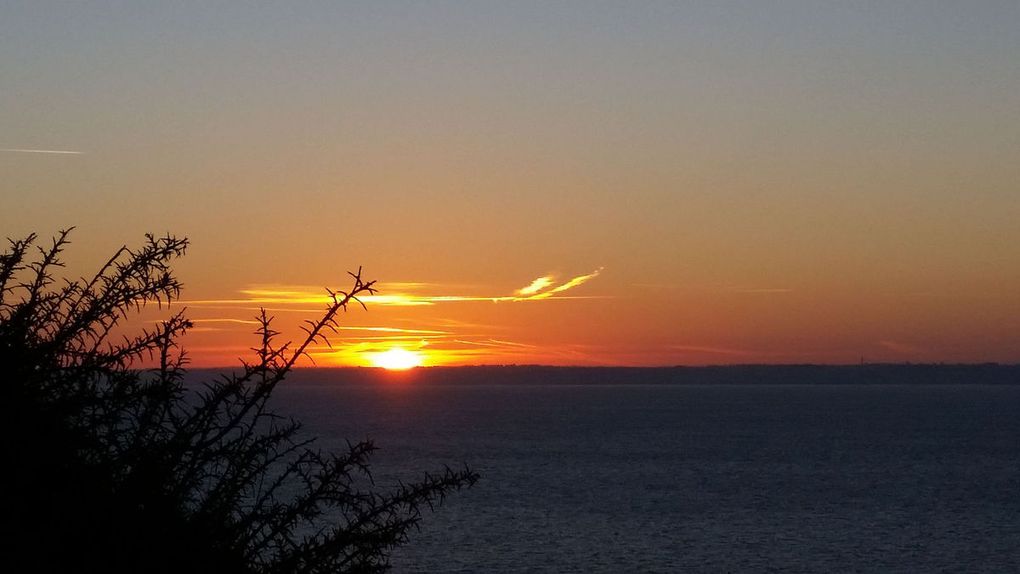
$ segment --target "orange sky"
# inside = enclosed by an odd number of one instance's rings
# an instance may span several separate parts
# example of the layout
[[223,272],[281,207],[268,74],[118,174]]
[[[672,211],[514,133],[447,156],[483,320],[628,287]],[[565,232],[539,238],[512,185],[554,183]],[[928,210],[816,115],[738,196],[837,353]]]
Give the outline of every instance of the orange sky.
[[961,4],[804,2],[568,3],[394,3],[248,6],[145,3],[115,6],[14,4],[0,21],[0,232],[12,238],[77,225],[68,271],[85,274],[121,245],[138,242],[145,232],[187,235],[193,246],[178,268],[195,328],[186,343],[196,366],[234,364],[253,341],[251,320],[260,304],[270,308],[289,338],[324,306],[325,287],[342,289],[360,264],[381,294],[347,315],[334,352],[316,349],[319,364],[372,364],[374,355],[397,346],[421,354],[425,364],[526,363],[620,365],[891,361],[1020,361],[1020,58],[1020,5],[1014,2]]

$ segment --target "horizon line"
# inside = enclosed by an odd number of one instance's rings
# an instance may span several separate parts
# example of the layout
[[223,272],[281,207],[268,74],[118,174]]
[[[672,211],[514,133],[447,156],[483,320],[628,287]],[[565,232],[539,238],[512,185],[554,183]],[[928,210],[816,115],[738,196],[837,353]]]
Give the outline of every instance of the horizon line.
[[[802,363],[735,363],[652,365],[563,365],[536,363],[505,363],[446,365],[421,365],[402,370],[405,372],[417,370],[442,369],[499,368],[542,368],[565,369],[692,369],[761,367],[766,368],[811,367],[837,368],[856,367],[972,367],[1020,367],[1020,361],[1014,362],[980,361],[982,362],[902,362]],[[303,365],[293,367],[293,370],[329,370],[356,369],[388,371],[383,367],[360,365]],[[215,370],[238,369],[237,364],[228,366],[213,366],[193,367],[186,370]]]

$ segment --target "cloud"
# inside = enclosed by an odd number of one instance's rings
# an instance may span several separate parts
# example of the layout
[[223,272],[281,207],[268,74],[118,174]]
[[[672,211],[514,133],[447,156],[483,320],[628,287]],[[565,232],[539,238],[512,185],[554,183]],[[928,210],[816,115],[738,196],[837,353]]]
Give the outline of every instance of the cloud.
[[690,287],[684,285],[665,283],[631,283],[632,288],[633,287],[651,289],[687,289]]
[[750,356],[767,354],[762,352],[753,350],[732,348],[714,346],[692,345],[684,345],[671,345],[669,348],[677,351],[686,352],[716,354],[731,356]]
[[85,152],[70,150],[53,150],[37,149],[15,148],[0,148],[0,152],[7,153],[19,153],[42,154],[74,155],[83,155]]
[[553,283],[553,276],[544,276],[536,279],[527,286],[516,291],[516,294],[520,296],[527,296],[535,294],[544,289]]
[[192,319],[191,322],[196,324],[203,323],[230,323],[235,324],[256,325],[261,324],[257,320],[229,318],[201,318],[199,319]]
[[477,340],[453,339],[452,342],[461,344],[486,347],[501,348],[511,347],[511,348],[534,349],[539,347],[535,345],[527,344],[489,338],[487,339]]
[[424,282],[406,282],[380,282],[378,285],[380,290],[388,291],[389,290],[416,290],[435,287],[439,284]]
[[445,337],[444,335],[390,335],[368,336],[353,336],[344,334],[341,328],[338,335],[331,337],[332,341],[342,343],[344,342],[355,341],[422,341],[423,342],[428,339],[441,339]]
[[[307,348],[314,360],[334,365],[353,365],[366,364],[368,354],[400,348],[427,348],[426,365],[486,363],[556,363],[599,364],[606,362],[602,354],[595,356],[581,350],[560,346],[548,347],[490,337],[496,326],[429,317],[421,325],[409,318],[395,318],[397,322],[409,321],[405,328],[383,325],[361,325],[341,326],[336,333],[329,333],[330,344]],[[387,283],[384,287],[393,290],[360,298],[369,306],[427,306],[466,302],[534,302],[552,300],[604,298],[597,295],[574,295],[573,291],[600,275],[601,269],[560,280],[550,274],[539,277],[522,288],[498,295],[456,294],[460,289],[482,291],[476,287],[419,283]],[[226,316],[231,312],[266,310],[317,315],[332,300],[324,289],[301,285],[255,284],[239,290],[234,298],[181,301],[189,307],[214,316],[196,319],[196,332],[241,330],[258,322]],[[210,348],[200,347],[202,353],[219,357],[225,353]]]
[[[345,335],[349,332],[367,332],[380,334],[378,338],[400,338],[415,337],[413,338],[444,336],[449,335],[451,331],[430,329],[412,329],[383,326],[345,326],[338,327],[338,332]],[[190,319],[194,325],[212,324],[221,323],[236,325],[260,325],[260,321],[252,319],[222,318],[202,318]],[[201,330],[224,330],[224,328],[206,327],[193,327],[190,331]],[[149,322],[162,324],[163,320],[156,319]]]
[[362,298],[367,303],[400,306],[433,305],[438,303],[483,301],[496,302],[510,302],[533,301],[548,299],[577,299],[602,298],[598,296],[563,296],[559,294],[579,286],[598,276],[602,267],[589,274],[574,277],[560,285],[550,289],[549,287],[555,284],[555,278],[550,275],[543,276],[534,280],[528,285],[515,291],[513,295],[481,296],[447,295],[421,295],[405,294],[383,295],[372,295]]
[[661,283],[632,283],[631,286],[644,289],[667,290],[681,290],[699,292],[708,292],[713,293],[724,292],[742,294],[781,294],[790,293],[795,290],[786,287],[756,286],[738,286],[714,284],[709,285]]
[[423,320],[407,317],[403,317],[394,319],[399,322],[412,323],[420,326],[447,329],[460,329],[458,330],[470,329],[488,331],[506,329],[502,326],[459,320],[446,317],[434,317]]
[[392,327],[360,326],[341,326],[339,331],[366,331],[388,333],[427,335],[446,335],[450,332],[441,330],[413,329],[408,329]]
[[[553,276],[539,277],[523,288],[517,290],[511,295],[500,295],[488,296],[466,295],[424,294],[412,292],[426,286],[439,287],[432,284],[418,283],[394,283],[390,285],[415,286],[404,292],[368,295],[359,298],[367,304],[386,306],[429,306],[443,303],[464,302],[516,302],[555,299],[586,299],[605,298],[601,296],[567,296],[561,294],[580,286],[598,276],[603,269],[599,268],[591,273],[574,277],[557,286]],[[238,291],[244,298],[199,300],[183,301],[188,305],[207,308],[258,305],[320,306],[330,303],[330,298],[323,290],[305,286],[281,285],[253,285]]]
[[[523,297],[519,297],[514,300],[538,300],[550,298],[557,294],[577,287],[598,276],[602,269],[600,268],[587,275],[577,276],[558,286],[546,291],[538,292],[534,292]],[[542,288],[553,284],[552,277],[542,277],[534,281],[526,290],[541,282]]]

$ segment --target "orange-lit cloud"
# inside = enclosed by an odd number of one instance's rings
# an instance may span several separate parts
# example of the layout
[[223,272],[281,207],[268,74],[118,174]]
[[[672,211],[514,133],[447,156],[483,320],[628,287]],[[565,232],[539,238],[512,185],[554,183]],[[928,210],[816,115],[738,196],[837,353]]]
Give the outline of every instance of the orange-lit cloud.
[[[548,288],[556,283],[552,276],[539,277],[523,288],[516,290],[515,294],[489,296],[467,295],[420,294],[412,292],[425,288],[438,288],[436,284],[401,282],[403,283],[381,284],[380,289],[381,293],[359,297],[366,304],[385,306],[424,306],[455,302],[516,302],[552,299],[577,299],[602,298],[598,296],[565,296],[559,294],[580,286],[598,276],[602,268],[587,274],[574,277],[557,286]],[[254,285],[238,291],[242,298],[184,301],[188,306],[210,308],[229,308],[235,306],[289,305],[294,306],[324,305],[330,302],[329,296],[320,289],[304,286],[280,285]],[[387,288],[405,292],[386,293]]]
[[529,285],[516,291],[516,294],[520,296],[526,296],[535,294],[544,289],[553,283],[553,276],[543,276],[536,279]]
[[483,340],[481,341],[455,340],[455,342],[463,344],[479,346],[494,347],[502,348],[505,347],[511,347],[531,349],[538,348],[536,345],[526,344],[494,339],[490,339]]
[[759,356],[764,354],[760,351],[713,346],[695,345],[671,345],[671,349],[682,352],[703,353],[714,355],[741,356],[749,357],[752,356]]
[[739,286],[712,284],[691,285],[685,284],[655,283],[632,283],[631,287],[661,291],[677,291],[717,293],[724,292],[739,294],[785,294],[794,292],[793,288],[772,286]]
[[[500,326],[458,320],[413,312],[412,307],[431,307],[448,303],[538,302],[559,299],[593,299],[601,296],[568,294],[599,275],[601,268],[592,272],[559,280],[554,275],[543,275],[509,294],[487,295],[481,288],[468,286],[452,287],[432,283],[410,282],[380,284],[381,293],[361,297],[368,307],[390,308],[389,313],[383,313],[384,324],[342,326],[328,335],[329,345],[312,345],[306,350],[313,363],[320,366],[343,365],[371,366],[380,364],[379,357],[391,351],[397,354],[412,353],[421,358],[422,365],[537,363],[599,363],[597,359],[575,349],[552,349],[525,342],[511,341],[495,335]],[[264,308],[271,313],[283,312],[283,331],[296,324],[293,313],[318,314],[331,300],[325,290],[299,285],[252,285],[238,291],[238,297],[232,298],[183,301],[196,317],[193,332],[201,333],[233,330],[237,339],[248,336],[258,321],[232,316]],[[220,357],[227,348],[228,334],[220,333],[220,341],[199,338],[198,345],[189,345],[190,350],[200,355],[208,350],[217,349]],[[482,291],[478,294],[448,294],[455,289]],[[391,325],[396,320],[403,326]]]
[[375,366],[376,356],[394,349],[414,353],[421,358],[421,366],[433,366],[479,364],[606,364],[602,350],[594,354],[585,349],[576,346],[554,347],[534,345],[481,337],[474,340],[467,337],[439,337],[431,339],[392,339],[370,340],[345,338],[331,343],[332,347],[325,345],[312,346],[309,350],[309,355],[318,366],[343,365]]
[[575,277],[558,286],[546,291],[541,290],[554,283],[551,277],[542,277],[535,280],[532,284],[517,292],[525,296],[519,297],[513,300],[536,300],[552,298],[557,294],[579,286],[598,276],[602,269],[602,267],[589,274]]
[[200,319],[192,319],[191,322],[195,324],[206,323],[228,323],[235,324],[258,325],[259,321],[252,319],[224,318],[202,318]]

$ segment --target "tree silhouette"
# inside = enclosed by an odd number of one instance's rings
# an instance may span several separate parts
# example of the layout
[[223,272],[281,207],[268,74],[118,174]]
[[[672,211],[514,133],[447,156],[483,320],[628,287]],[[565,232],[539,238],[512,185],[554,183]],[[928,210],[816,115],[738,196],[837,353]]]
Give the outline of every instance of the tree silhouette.
[[[276,414],[268,405],[273,392],[314,341],[329,343],[325,335],[338,329],[338,317],[362,295],[375,292],[374,283],[353,272],[349,291],[328,291],[330,303],[319,320],[307,322],[303,341],[277,345],[271,317],[261,310],[253,359],[235,372],[197,386],[184,383],[186,356],[178,341],[191,325],[181,312],[133,336],[117,335],[128,318],[147,305],[165,306],[179,297],[181,286],[170,265],[187,250],[186,239],[148,236],[140,249],[122,248],[90,279],[56,281],[69,233],[63,230],[46,248],[37,246],[37,236],[12,241],[0,258],[0,388],[4,410],[0,419],[6,471],[0,472],[0,524],[4,561],[19,571],[131,572],[376,572],[388,569],[388,555],[418,525],[422,510],[442,501],[447,493],[475,483],[478,475],[467,468],[424,475],[420,480],[383,492],[373,485],[368,463],[375,446],[370,442],[349,443],[345,453],[322,452],[300,433],[300,422]],[[136,368],[144,359],[158,365],[148,370]]]

